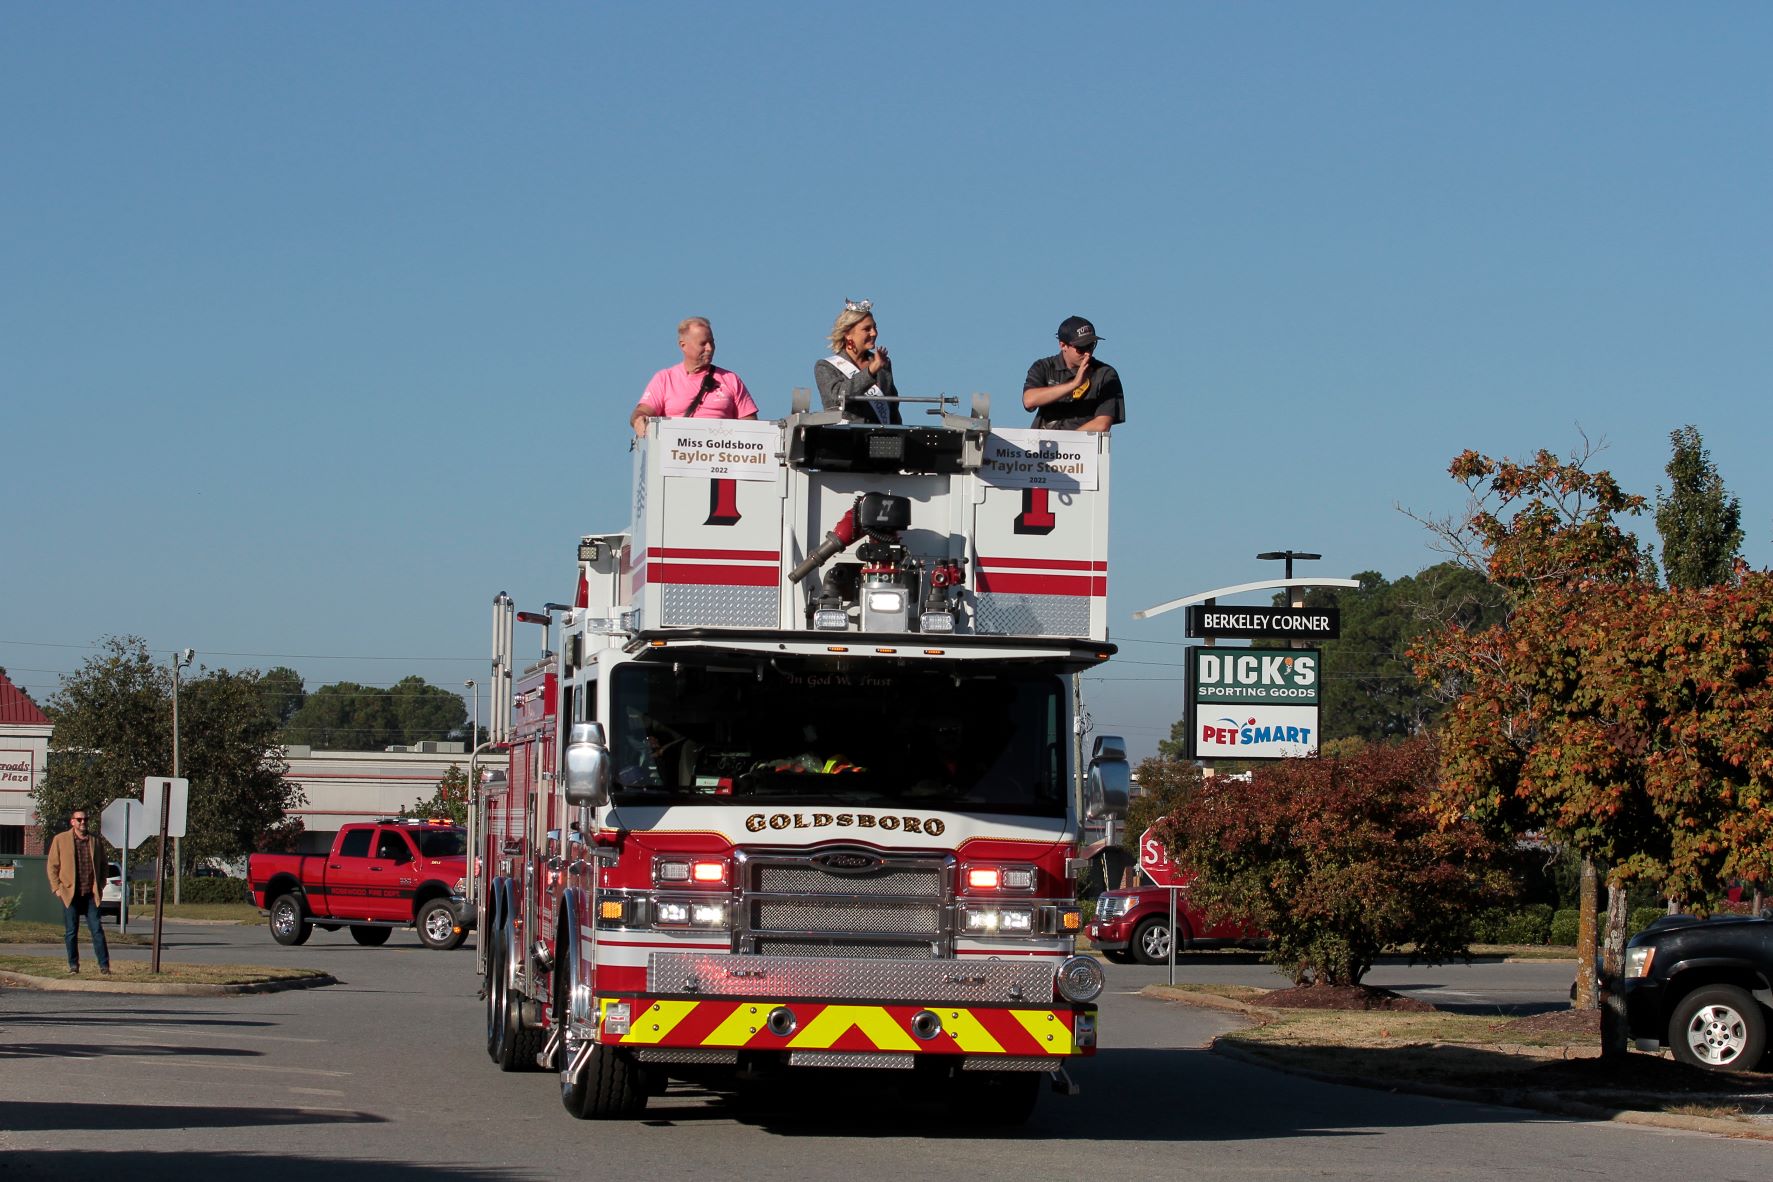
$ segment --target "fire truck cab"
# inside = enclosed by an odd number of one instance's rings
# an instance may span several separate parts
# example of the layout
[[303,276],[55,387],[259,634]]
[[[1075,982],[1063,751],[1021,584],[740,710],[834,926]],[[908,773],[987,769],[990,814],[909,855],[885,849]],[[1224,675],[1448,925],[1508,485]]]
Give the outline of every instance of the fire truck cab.
[[[953,1092],[982,1122],[1025,1120],[1045,1082],[1065,1091],[1067,1059],[1093,1053],[1102,969],[1076,952],[1078,847],[1083,820],[1122,814],[1128,777],[1124,743],[1102,736],[1079,776],[1069,676],[1108,660],[1106,605],[1109,440],[1106,435],[994,429],[986,401],[918,427],[847,422],[798,395],[786,421],[658,420],[636,445],[630,528],[580,539],[573,602],[520,613],[507,595],[495,599],[492,742],[510,752],[508,776],[477,786],[471,892],[480,909],[489,1055],[503,1070],[555,1069],[566,1109],[581,1119],[635,1114],[670,1079],[851,1067],[907,1072]],[[514,621],[543,625],[549,655],[521,672],[511,664]]]

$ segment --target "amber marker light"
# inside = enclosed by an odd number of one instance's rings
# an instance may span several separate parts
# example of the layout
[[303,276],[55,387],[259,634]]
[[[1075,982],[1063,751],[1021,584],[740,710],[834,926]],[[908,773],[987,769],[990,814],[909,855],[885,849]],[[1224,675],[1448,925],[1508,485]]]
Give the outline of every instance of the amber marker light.
[[623,917],[624,905],[621,900],[605,900],[600,903],[599,912],[600,918],[607,920],[619,920]]

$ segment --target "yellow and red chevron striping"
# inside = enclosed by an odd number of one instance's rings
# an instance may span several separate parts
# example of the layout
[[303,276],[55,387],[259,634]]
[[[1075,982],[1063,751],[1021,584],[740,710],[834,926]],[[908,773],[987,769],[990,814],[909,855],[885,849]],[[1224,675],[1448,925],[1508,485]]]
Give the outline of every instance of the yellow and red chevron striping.
[[[1019,1056],[1093,1054],[1094,1046],[1076,1047],[1073,1034],[1076,1012],[1065,1008],[1016,1009],[950,1006],[890,1005],[797,1002],[659,999],[642,997],[599,999],[600,1025],[611,1004],[624,1003],[630,1007],[630,1030],[626,1033],[601,1032],[605,1042],[634,1046],[787,1051],[813,1050]],[[941,1019],[942,1032],[927,1040],[912,1034],[911,1019],[926,1008]],[[796,1017],[795,1029],[785,1036],[772,1033],[766,1024],[770,1012],[784,1004]]]

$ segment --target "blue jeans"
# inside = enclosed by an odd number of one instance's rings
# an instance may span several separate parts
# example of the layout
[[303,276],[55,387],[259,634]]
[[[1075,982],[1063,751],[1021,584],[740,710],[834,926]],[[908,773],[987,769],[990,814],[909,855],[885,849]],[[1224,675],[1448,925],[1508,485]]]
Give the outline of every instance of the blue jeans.
[[79,951],[77,939],[79,919],[84,916],[88,926],[96,958],[101,970],[109,970],[108,945],[102,928],[100,911],[97,896],[90,894],[76,894],[70,905],[64,905],[65,931],[65,945],[68,964],[71,969],[79,967]]

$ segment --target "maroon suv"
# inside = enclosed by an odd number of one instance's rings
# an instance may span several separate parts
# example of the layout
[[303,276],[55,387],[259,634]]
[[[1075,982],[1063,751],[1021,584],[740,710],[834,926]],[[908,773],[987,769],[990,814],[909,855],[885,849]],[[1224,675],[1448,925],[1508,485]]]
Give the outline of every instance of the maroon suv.
[[[1094,947],[1115,963],[1163,964],[1171,956],[1171,934],[1169,928],[1170,889],[1162,887],[1145,886],[1104,892],[1098,899],[1095,914],[1086,931]],[[1263,943],[1262,934],[1244,924],[1211,920],[1191,903],[1187,886],[1177,889],[1178,953],[1193,947],[1252,946]]]

